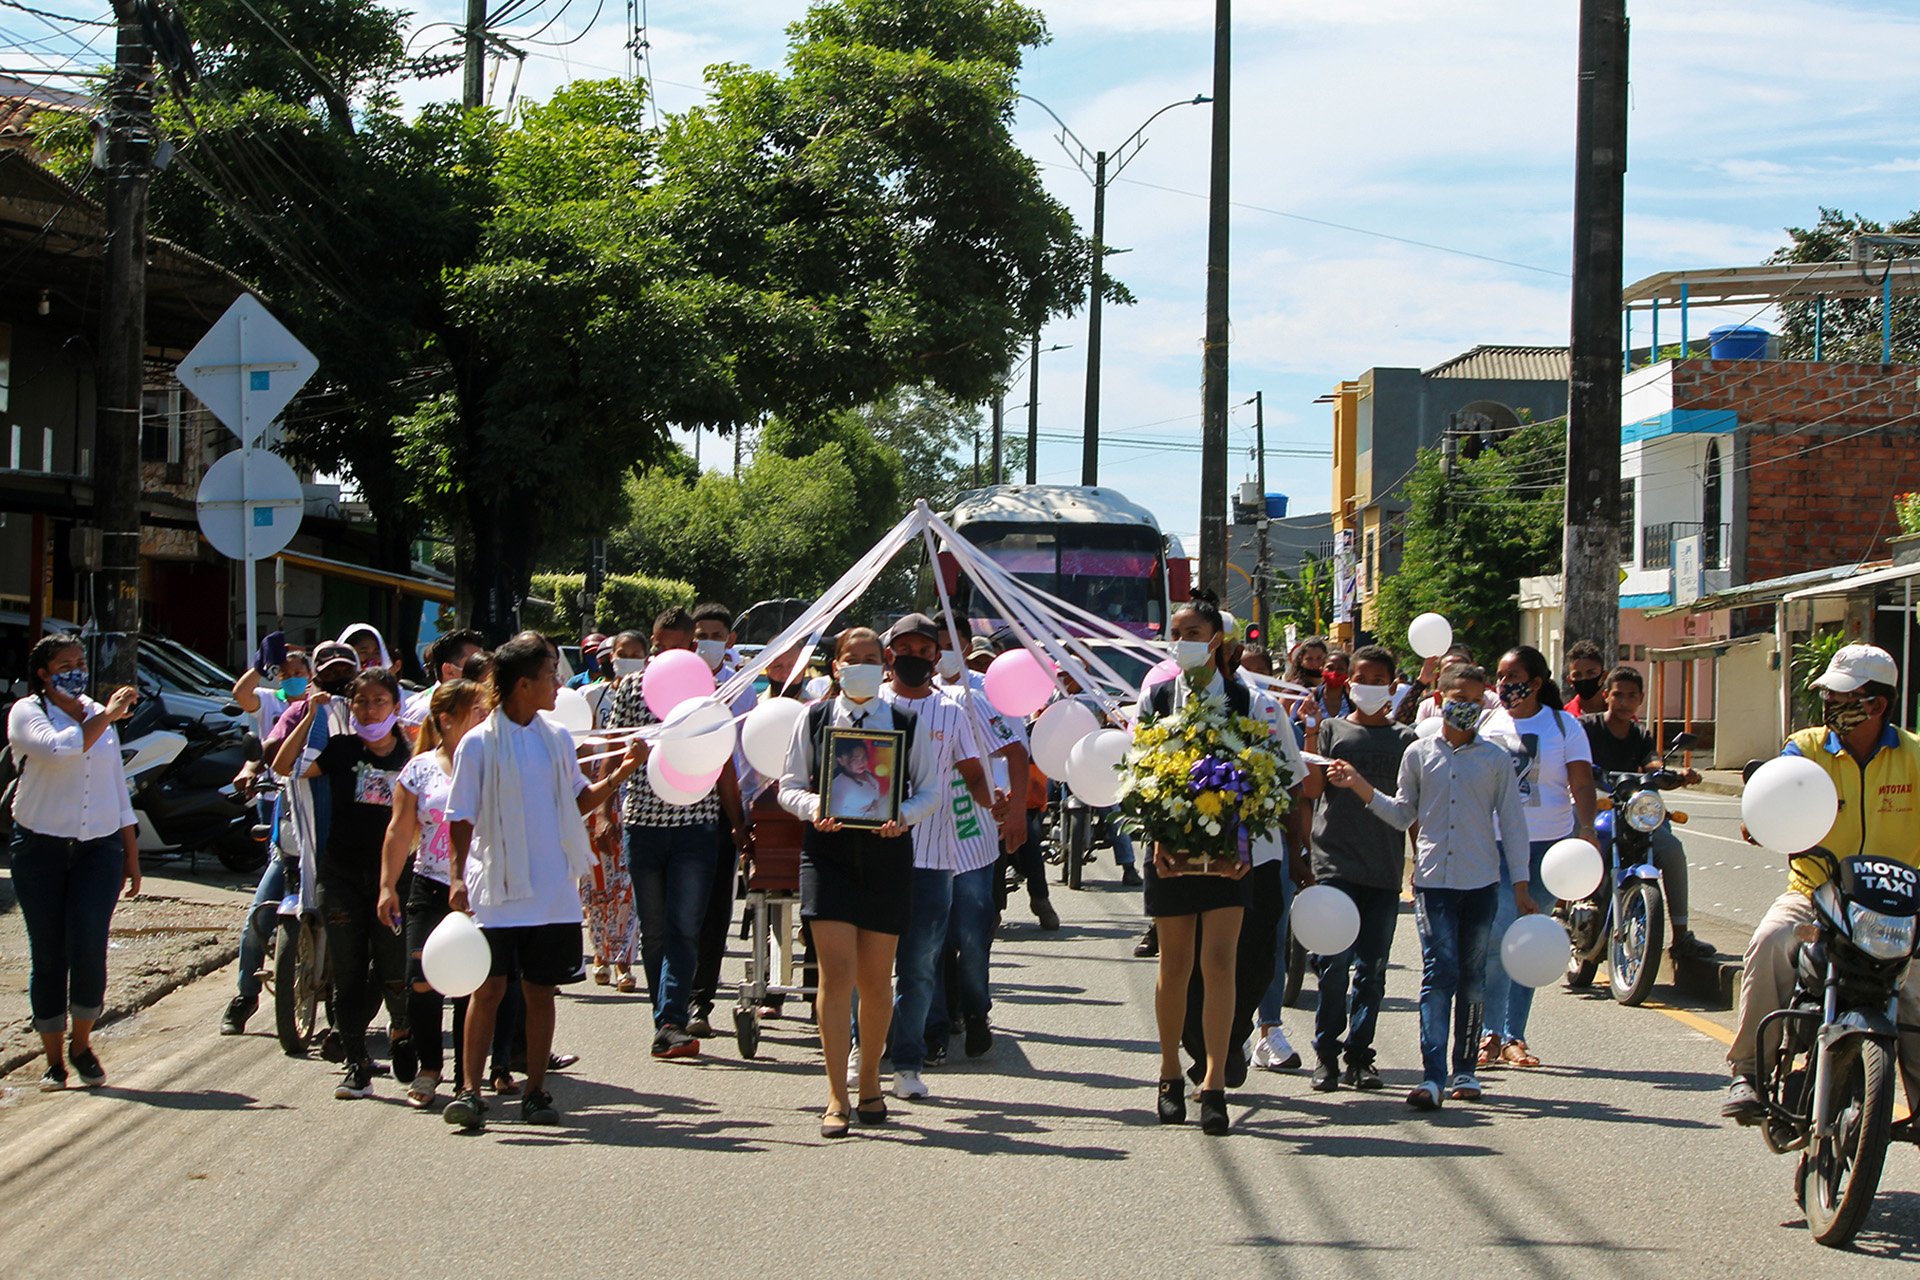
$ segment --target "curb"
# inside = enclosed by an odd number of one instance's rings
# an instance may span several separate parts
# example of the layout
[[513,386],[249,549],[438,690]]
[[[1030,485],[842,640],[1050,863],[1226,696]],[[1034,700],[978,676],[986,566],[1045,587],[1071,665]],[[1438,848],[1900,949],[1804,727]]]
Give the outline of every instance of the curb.
[[1737,958],[1717,955],[1703,959],[1670,960],[1674,987],[1689,997],[1718,1010],[1725,1011],[1734,1009],[1743,970],[1743,961]]
[[1743,789],[1739,785],[1708,780],[1704,780],[1687,789],[1697,792],[1721,796],[1738,797],[1743,794]]
[[[203,954],[182,968],[171,972],[135,992],[122,1004],[109,1004],[96,1024],[96,1028],[104,1028],[144,1010],[178,989],[234,962],[238,955],[238,941],[223,944]],[[6,1077],[24,1065],[40,1057],[43,1051],[37,1046],[0,1055],[0,1078]]]

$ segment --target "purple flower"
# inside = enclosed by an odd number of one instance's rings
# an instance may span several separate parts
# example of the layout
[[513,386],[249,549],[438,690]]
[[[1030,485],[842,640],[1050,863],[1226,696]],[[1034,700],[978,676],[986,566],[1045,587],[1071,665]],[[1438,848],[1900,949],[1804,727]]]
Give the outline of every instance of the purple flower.
[[1235,763],[1212,756],[1207,756],[1195,762],[1189,773],[1190,790],[1195,793],[1208,790],[1216,790],[1245,795],[1250,792],[1251,786],[1242,770]]

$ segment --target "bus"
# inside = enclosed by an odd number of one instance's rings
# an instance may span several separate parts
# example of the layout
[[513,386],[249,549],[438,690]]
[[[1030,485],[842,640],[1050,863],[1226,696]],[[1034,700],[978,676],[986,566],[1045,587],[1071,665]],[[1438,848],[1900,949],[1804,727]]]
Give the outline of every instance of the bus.
[[[1147,639],[1164,639],[1172,600],[1187,596],[1187,582],[1170,582],[1167,542],[1152,512],[1110,488],[1048,485],[1000,485],[963,492],[945,519],[968,541],[1016,577]],[[943,552],[941,568],[958,609],[989,624],[998,624],[992,604],[972,591]],[[1180,557],[1172,563],[1177,575],[1190,563]]]

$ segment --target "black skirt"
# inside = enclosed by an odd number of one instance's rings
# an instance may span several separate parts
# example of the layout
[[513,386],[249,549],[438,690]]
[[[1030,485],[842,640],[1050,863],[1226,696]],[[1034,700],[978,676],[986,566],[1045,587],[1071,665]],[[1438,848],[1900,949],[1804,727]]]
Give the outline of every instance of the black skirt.
[[860,830],[821,832],[809,826],[805,835],[800,864],[801,916],[806,921],[846,922],[864,930],[898,936],[904,932],[909,918],[913,856],[911,835],[883,838],[872,832]]
[[1245,908],[1250,902],[1251,875],[1235,879],[1209,874],[1187,874],[1174,877],[1160,877],[1152,858],[1147,857],[1144,875],[1145,914],[1152,917],[1195,915],[1206,911],[1235,907]]

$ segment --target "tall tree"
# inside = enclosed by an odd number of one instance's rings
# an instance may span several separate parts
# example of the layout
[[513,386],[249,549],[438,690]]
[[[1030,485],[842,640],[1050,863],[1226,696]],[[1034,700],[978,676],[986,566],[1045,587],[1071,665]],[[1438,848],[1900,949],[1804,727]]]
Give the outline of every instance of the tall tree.
[[[1812,300],[1785,303],[1780,307],[1784,324],[1782,351],[1788,359],[1811,360],[1818,310],[1823,360],[1879,364],[1882,351],[1882,306],[1877,299],[1830,299],[1818,307]],[[1887,224],[1822,206],[1813,228],[1787,228],[1791,242],[1773,254],[1769,262],[1847,264],[1856,234],[1920,234],[1920,210]],[[1920,360],[1920,297],[1895,291],[1893,309],[1893,354],[1896,361]],[[1834,266],[1835,274],[1879,280],[1879,268],[1870,263]],[[1920,257],[1920,247],[1898,246],[1876,249],[1878,259]]]

